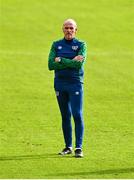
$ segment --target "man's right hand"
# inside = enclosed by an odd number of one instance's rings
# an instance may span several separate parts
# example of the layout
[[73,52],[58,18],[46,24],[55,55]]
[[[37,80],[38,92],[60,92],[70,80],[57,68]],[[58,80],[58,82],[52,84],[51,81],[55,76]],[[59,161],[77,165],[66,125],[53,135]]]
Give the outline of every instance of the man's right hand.
[[60,62],[61,60],[61,58],[60,57],[56,57],[55,60],[55,62]]

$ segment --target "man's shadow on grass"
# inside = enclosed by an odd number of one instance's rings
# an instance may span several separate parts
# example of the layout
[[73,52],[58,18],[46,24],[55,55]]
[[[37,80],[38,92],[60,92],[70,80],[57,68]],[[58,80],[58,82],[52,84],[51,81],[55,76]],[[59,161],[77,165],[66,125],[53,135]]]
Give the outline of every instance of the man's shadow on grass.
[[[94,171],[78,172],[70,172],[69,175],[75,176],[84,175],[82,176],[86,175],[84,176],[91,175],[98,175],[111,174],[115,174],[115,175],[123,173],[133,173],[134,171],[134,167],[129,167],[131,168],[124,168],[114,169],[100,170]],[[17,160],[21,160],[38,159],[44,159],[59,158],[57,159],[62,158],[75,158],[72,156],[61,156],[57,154],[43,154],[45,155],[41,154],[43,155],[29,155],[13,156],[4,156],[0,157],[0,161],[6,161]],[[58,177],[58,176],[61,177],[61,176],[63,177],[68,175],[68,173],[58,173],[54,174],[48,174],[48,176],[55,177],[55,176]]]
[[[2,156],[0,157],[0,161],[4,161],[17,160],[22,160],[37,159],[44,159],[59,158],[63,158],[63,156],[56,154],[54,154],[50,153],[52,154],[48,154],[36,155],[25,155],[11,156]],[[64,158],[73,158],[73,156],[64,156]]]
[[[126,168],[110,169],[103,170],[89,171],[91,170],[84,172],[70,172],[69,175],[73,177],[73,176],[77,176],[77,177],[81,176],[85,177],[84,176],[88,177],[86,176],[91,176],[92,178],[92,175],[97,175],[95,176],[100,175],[109,175],[107,174],[116,175],[126,173],[133,173],[134,171],[134,167],[129,167],[131,168]],[[51,177],[52,178],[56,177],[57,178],[64,177],[68,176],[68,173],[58,173],[54,174],[48,174],[47,177]]]

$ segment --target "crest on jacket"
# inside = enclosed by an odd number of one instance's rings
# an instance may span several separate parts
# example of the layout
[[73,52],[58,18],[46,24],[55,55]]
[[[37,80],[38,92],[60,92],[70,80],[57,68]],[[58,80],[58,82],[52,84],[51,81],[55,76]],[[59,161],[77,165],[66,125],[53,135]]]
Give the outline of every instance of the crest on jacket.
[[78,48],[78,46],[72,46],[73,51],[74,50],[77,50]]

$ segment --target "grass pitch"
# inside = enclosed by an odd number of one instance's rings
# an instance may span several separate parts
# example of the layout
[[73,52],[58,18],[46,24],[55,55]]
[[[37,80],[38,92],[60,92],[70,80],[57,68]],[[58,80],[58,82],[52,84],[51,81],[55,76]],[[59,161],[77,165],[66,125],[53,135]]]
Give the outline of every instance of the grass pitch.
[[[133,113],[134,101],[134,74],[133,67],[134,63],[133,54],[133,31],[134,27],[132,10],[133,6],[133,0],[92,0],[62,1],[58,0],[52,1],[44,0],[11,0],[1,0],[0,5],[0,107],[0,178],[72,178],[134,178],[134,117]],[[52,41],[62,37],[61,25],[65,19],[70,17],[75,19],[78,24],[78,33],[77,37],[86,41],[88,45],[88,57],[85,66],[84,101],[84,108],[85,130],[83,149],[85,157],[82,159],[76,159],[72,156],[60,157],[56,154],[63,148],[63,141],[60,115],[53,88],[53,73],[48,71],[47,64],[47,58]]]

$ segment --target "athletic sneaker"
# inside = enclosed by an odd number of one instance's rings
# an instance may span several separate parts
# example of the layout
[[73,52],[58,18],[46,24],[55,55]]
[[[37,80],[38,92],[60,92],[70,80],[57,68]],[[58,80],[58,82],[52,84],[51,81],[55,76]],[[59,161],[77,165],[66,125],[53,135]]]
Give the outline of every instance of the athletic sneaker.
[[75,152],[75,156],[76,158],[80,158],[84,156],[83,155],[82,149],[76,149]]
[[68,148],[64,148],[59,154],[60,155],[72,154],[72,148],[66,147]]

